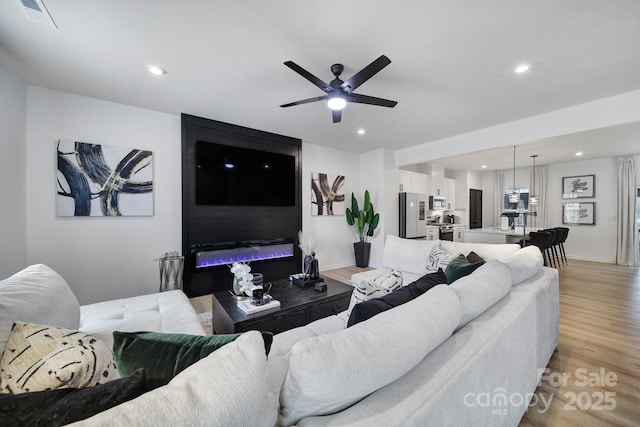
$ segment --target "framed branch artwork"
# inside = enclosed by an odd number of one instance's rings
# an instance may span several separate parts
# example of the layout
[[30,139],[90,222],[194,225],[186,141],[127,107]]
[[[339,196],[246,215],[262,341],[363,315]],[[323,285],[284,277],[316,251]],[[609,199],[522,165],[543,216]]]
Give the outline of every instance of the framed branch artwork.
[[574,225],[596,225],[596,211],[595,202],[567,202],[563,204],[563,224]]
[[311,206],[312,216],[322,216],[345,215],[346,205],[344,193],[345,177],[341,175],[334,175],[323,173],[312,173],[311,180]]
[[587,198],[591,198],[595,197],[595,175],[584,175],[580,176],[562,177],[562,199]]
[[57,216],[110,216],[153,216],[153,155],[151,151],[70,141],[57,141]]

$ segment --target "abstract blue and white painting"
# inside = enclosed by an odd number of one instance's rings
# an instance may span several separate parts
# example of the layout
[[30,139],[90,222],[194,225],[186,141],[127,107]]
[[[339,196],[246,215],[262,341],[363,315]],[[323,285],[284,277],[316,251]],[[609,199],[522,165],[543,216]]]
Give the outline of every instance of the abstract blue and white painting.
[[59,140],[57,144],[57,216],[153,216],[153,155],[151,151],[96,144]]

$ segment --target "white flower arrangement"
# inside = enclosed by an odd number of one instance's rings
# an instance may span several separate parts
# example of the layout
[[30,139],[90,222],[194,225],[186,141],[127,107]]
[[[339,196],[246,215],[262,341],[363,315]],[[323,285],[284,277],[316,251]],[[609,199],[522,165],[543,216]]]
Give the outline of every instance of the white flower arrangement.
[[248,263],[238,262],[234,262],[230,268],[231,273],[234,274],[234,283],[233,290],[236,295],[242,295],[253,296],[253,291],[256,289],[262,289],[262,286],[255,286],[253,282],[253,275],[250,273],[251,269]]
[[305,234],[301,229],[298,233],[299,247],[305,256],[310,255],[316,250],[316,242],[314,236],[310,233]]

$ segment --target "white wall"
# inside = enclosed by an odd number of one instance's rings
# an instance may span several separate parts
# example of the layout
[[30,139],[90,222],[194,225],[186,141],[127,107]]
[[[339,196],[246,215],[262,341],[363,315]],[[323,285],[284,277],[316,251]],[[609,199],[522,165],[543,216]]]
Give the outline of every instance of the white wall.
[[[567,257],[595,261],[614,263],[616,258],[617,234],[617,167],[616,158],[607,158],[549,165],[547,179],[547,226],[566,226],[571,229],[565,246]],[[562,225],[562,204],[565,200],[561,198],[561,189],[562,177],[571,176],[590,175],[595,173],[595,198],[579,199],[578,202],[596,202],[596,225],[592,226],[586,225]]]
[[[159,284],[158,264],[152,260],[168,251],[181,249],[181,146],[180,117],[32,86],[27,87],[27,230],[28,263],[42,262],[52,267],[66,279],[81,304],[143,294],[157,291]],[[57,217],[55,208],[56,142],[59,138],[92,143],[150,150],[154,153],[154,215],[150,217],[92,218]]]
[[26,124],[26,101],[27,85],[23,80],[17,77],[4,67],[0,65],[0,123],[0,180],[3,184],[2,199],[0,206],[0,280],[27,266],[27,249],[26,238],[27,234],[26,185],[26,150],[25,146]]
[[357,241],[357,237],[347,223],[344,215],[328,216],[311,216],[311,174],[321,172],[345,176],[345,184],[344,191],[347,207],[350,207],[352,191],[360,201],[362,197],[360,191],[359,155],[303,142],[302,151],[302,216],[303,232],[313,234],[317,243],[316,253],[321,271],[355,264],[353,243]]
[[[374,206],[376,212],[380,213],[381,219],[378,227],[375,232],[374,236],[370,238],[371,246],[370,259],[369,266],[376,267],[382,266],[382,255],[386,234],[388,234],[387,227],[387,223],[391,224],[394,220],[392,212],[393,208],[397,213],[398,205],[398,184],[397,182],[392,186],[397,190],[390,193],[386,181],[388,169],[392,175],[395,161],[392,151],[383,149],[379,149],[359,155],[360,165],[360,179],[361,187],[359,192],[361,196],[357,199],[362,200],[363,196],[365,190],[369,190],[371,201]],[[396,212],[395,217],[395,223],[398,221]],[[397,226],[395,230],[397,233]]]

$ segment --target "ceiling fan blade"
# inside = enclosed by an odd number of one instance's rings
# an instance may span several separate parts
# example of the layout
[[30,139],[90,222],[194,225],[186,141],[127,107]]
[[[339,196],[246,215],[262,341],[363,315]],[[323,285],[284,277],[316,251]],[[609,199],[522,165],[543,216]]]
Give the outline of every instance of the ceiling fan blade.
[[280,105],[283,108],[293,106],[300,105],[313,102],[327,100],[328,96],[326,95],[324,96],[320,96],[303,100],[298,101]]
[[394,101],[381,98],[364,95],[352,93],[347,97],[348,102],[367,104],[371,105],[382,106],[392,108],[397,105],[397,101]]
[[326,83],[309,72],[293,62],[294,61],[288,61],[283,64],[290,68],[315,85],[325,92],[328,93],[334,90],[331,86]]
[[381,56],[363,69],[357,73],[340,85],[340,87],[348,93],[350,93],[369,79],[385,67],[391,63],[390,59],[384,55]]
[[342,111],[343,110],[332,110],[332,115],[333,123],[337,123],[341,121]]

